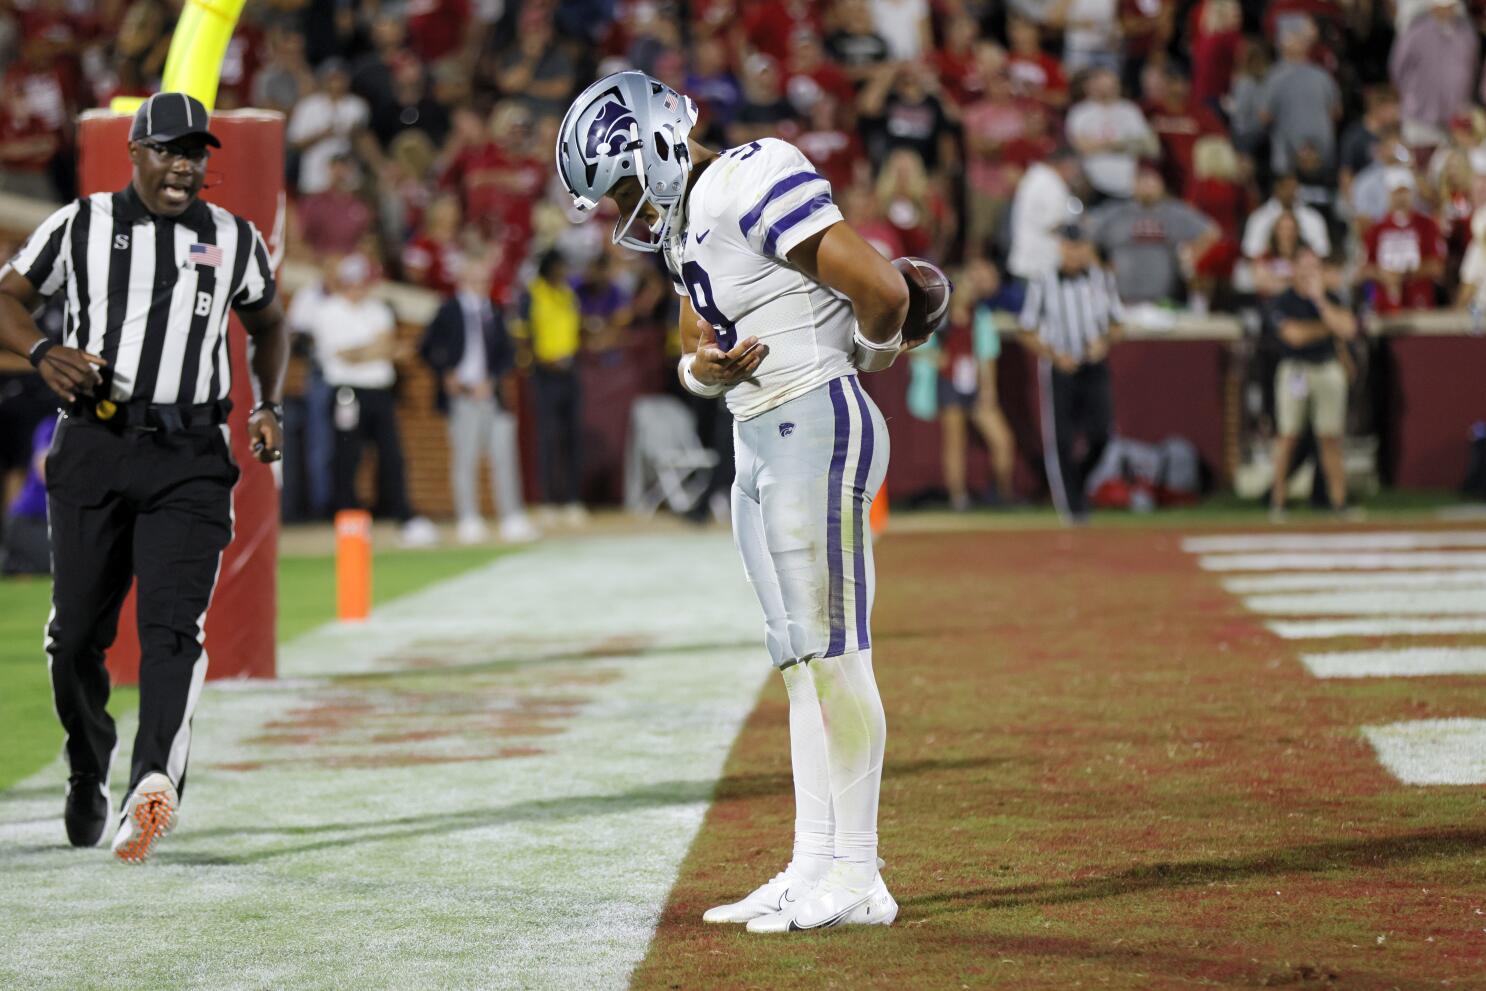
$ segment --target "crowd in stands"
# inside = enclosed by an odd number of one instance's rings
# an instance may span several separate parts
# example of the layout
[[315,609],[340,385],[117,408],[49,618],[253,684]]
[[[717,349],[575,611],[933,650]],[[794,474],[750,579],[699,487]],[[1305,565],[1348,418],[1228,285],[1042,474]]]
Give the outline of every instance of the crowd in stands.
[[[959,271],[978,265],[968,284],[1012,287],[1056,262],[1058,228],[1080,221],[1116,275],[1126,303],[1202,311],[1240,309],[1289,289],[1298,250],[1308,246],[1326,262],[1328,284],[1356,307],[1377,312],[1473,305],[1486,281],[1486,87],[1480,64],[1483,0],[669,0],[362,0],[274,0],[247,6],[224,63],[218,105],[276,108],[287,116],[290,257],[333,265],[348,254],[366,258],[380,277],[412,282],[451,298],[472,258],[489,269],[490,298],[519,329],[532,311],[572,306],[555,352],[524,346],[518,356],[545,385],[538,415],[566,418],[576,398],[561,372],[575,354],[673,334],[674,298],[656,261],[608,245],[611,216],[580,225],[553,174],[551,149],[567,100],[599,73],[635,66],[692,95],[703,109],[696,139],[719,148],[773,134],[796,143],[830,180],[846,215],[885,255],[921,254]],[[157,87],[177,10],[172,0],[0,0],[0,189],[57,199],[72,194],[74,117],[82,109]],[[562,426],[543,427],[543,497],[559,505],[577,498],[562,476],[578,472]],[[538,261],[561,266],[572,304],[556,299]]]

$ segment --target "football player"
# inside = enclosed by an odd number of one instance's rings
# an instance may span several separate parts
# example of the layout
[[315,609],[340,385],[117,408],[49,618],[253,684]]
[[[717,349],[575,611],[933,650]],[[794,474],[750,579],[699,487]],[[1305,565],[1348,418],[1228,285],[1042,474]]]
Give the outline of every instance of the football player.
[[898,908],[879,875],[877,816],[886,727],[873,671],[869,622],[875,580],[869,527],[870,505],[885,476],[890,445],[883,417],[857,381],[857,371],[885,369],[901,350],[911,287],[897,269],[844,222],[827,182],[795,147],[776,139],[763,139],[717,153],[688,138],[698,113],[692,100],[637,70],[604,76],[576,98],[562,122],[556,152],[557,170],[579,210],[593,210],[606,195],[620,209],[613,242],[642,251],[661,253],[682,298],[680,380],[697,396],[724,396],[735,419],[737,472],[732,494],[732,527],[745,570],[764,611],[768,650],[787,688],[796,811],[794,854],[785,869],[741,900],[706,911],[704,922],[746,923],[750,932],[782,932],[851,924],[891,924]]

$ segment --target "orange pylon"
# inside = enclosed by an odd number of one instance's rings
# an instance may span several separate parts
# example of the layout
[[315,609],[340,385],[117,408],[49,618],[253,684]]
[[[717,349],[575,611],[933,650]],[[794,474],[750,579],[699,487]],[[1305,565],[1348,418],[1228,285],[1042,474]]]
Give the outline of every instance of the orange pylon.
[[870,527],[874,537],[879,537],[886,531],[888,524],[889,512],[888,495],[885,481],[876,495],[872,504],[870,514]]

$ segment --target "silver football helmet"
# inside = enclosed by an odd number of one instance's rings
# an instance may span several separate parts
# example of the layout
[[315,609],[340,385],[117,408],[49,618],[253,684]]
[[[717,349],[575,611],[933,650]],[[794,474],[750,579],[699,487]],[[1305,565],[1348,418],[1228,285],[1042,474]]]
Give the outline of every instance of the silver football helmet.
[[[556,169],[579,211],[592,211],[622,178],[633,175],[641,186],[642,199],[628,217],[621,217],[613,232],[613,243],[648,252],[658,251],[665,243],[681,211],[691,164],[687,137],[698,116],[694,101],[639,71],[631,70],[608,75],[591,84],[575,99],[563,119],[557,139]],[[656,224],[631,232],[648,203],[655,207],[660,219]]]

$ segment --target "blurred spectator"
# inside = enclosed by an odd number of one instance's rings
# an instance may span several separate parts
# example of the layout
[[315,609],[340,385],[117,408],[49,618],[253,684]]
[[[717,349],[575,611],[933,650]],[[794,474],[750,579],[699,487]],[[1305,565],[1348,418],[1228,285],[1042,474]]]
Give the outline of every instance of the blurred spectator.
[[1147,165],[1139,171],[1133,202],[1108,204],[1094,211],[1088,218],[1093,240],[1111,261],[1122,301],[1129,303],[1173,301],[1182,298],[1184,279],[1195,272],[1196,262],[1220,237],[1217,226],[1190,206],[1167,196],[1163,179],[1155,168]]
[[333,392],[332,416],[336,431],[334,454],[334,505],[337,510],[359,507],[355,483],[365,445],[369,442],[377,449],[377,499],[373,511],[401,522],[403,542],[410,546],[428,546],[437,543],[437,532],[426,518],[415,515],[408,500],[403,455],[395,407],[395,318],[389,306],[372,293],[378,277],[374,264],[358,253],[342,259],[336,270],[336,289],[316,306],[311,317],[313,338],[326,383]]
[[1206,136],[1198,140],[1193,147],[1193,172],[1186,185],[1183,199],[1218,225],[1224,241],[1231,243],[1236,255],[1245,222],[1253,208],[1253,198],[1243,178],[1237,153],[1225,136]]
[[366,101],[373,116],[393,103],[394,97],[394,73],[399,66],[409,64],[418,65],[416,58],[407,46],[407,32],[404,18],[385,10],[373,18],[370,29],[371,48],[356,57],[350,66],[351,90]]
[[582,341],[582,316],[577,295],[567,281],[567,264],[557,251],[543,254],[536,272],[519,304],[519,317],[513,329],[525,366],[530,368],[537,414],[540,486],[547,516],[555,515],[559,506],[566,522],[579,525],[587,519],[581,500],[582,474],[582,405],[577,363]]
[[[973,17],[962,14],[950,18],[944,30],[945,42],[931,56],[942,90],[950,101],[959,107],[983,94],[985,74],[983,70],[984,60],[976,50],[981,30]],[[1004,69],[1005,54],[997,50],[996,54]],[[993,48],[983,44],[982,49]]]
[[831,94],[821,94],[810,110],[805,130],[795,139],[795,144],[836,190],[844,189],[858,180],[866,178],[867,166],[865,149],[857,133],[842,126],[840,105]]
[[1327,172],[1335,166],[1335,125],[1342,112],[1341,94],[1335,78],[1311,61],[1311,51],[1316,35],[1315,25],[1309,18],[1297,17],[1287,22],[1281,30],[1279,47],[1282,59],[1267,72],[1258,100],[1259,122],[1267,128],[1270,140],[1271,168],[1277,173],[1292,171],[1309,164]]
[[298,156],[298,190],[303,195],[322,192],[331,186],[330,163],[334,158],[351,152],[353,139],[368,123],[369,111],[366,101],[351,93],[345,63],[339,59],[330,59],[321,65],[319,72],[319,90],[300,99],[288,121],[285,133],[286,142]]
[[437,383],[436,406],[448,416],[451,457],[451,481],[457,520],[457,537],[461,543],[481,543],[489,534],[480,510],[478,477],[482,461],[488,457],[501,539],[510,542],[530,541],[538,536],[523,507],[517,438],[516,397],[514,376],[515,354],[500,311],[491,304],[490,292],[495,259],[478,253],[462,266],[457,293],[442,304],[423,336],[419,352],[433,372]]
[[410,0],[406,7],[408,45],[416,57],[425,65],[459,53],[471,45],[468,30],[472,17],[471,0]]
[[864,181],[850,186],[838,196],[843,215],[856,231],[883,256],[890,259],[902,256],[908,253],[897,228],[885,218],[872,187]]
[[1127,199],[1133,194],[1137,161],[1140,157],[1157,155],[1159,145],[1144,115],[1134,103],[1121,97],[1119,78],[1113,70],[1101,68],[1090,74],[1087,84],[1087,98],[1070,109],[1066,126],[1069,141],[1083,156],[1083,169],[1090,185],[1101,198]]
[[251,88],[252,103],[256,107],[278,111],[290,115],[299,100],[315,89],[314,75],[305,58],[305,39],[297,33],[281,28],[273,28],[267,35],[267,59],[254,76]]
[[1411,148],[1432,147],[1446,140],[1445,130],[1451,118],[1468,104],[1479,68],[1479,37],[1476,29],[1460,10],[1457,0],[1432,0],[1428,15],[1415,17],[1397,36],[1389,60],[1390,76],[1400,96],[1404,140]]
[[1343,129],[1338,149],[1339,181],[1343,194],[1349,194],[1352,179],[1374,162],[1374,147],[1387,134],[1397,132],[1399,121],[1399,105],[1397,96],[1389,86],[1372,86],[1364,92],[1364,114],[1358,119],[1353,121]]
[[635,280],[630,269],[615,266],[614,248],[594,258],[576,287],[582,319],[584,336],[594,350],[602,352],[626,347],[634,320],[633,291]]
[[1448,295],[1453,295],[1461,263],[1471,238],[1470,224],[1474,211],[1473,190],[1475,179],[1465,153],[1457,150],[1447,154],[1434,190],[1436,206],[1434,215],[1446,248],[1444,287]]
[[741,145],[760,138],[792,135],[796,113],[784,94],[782,74],[778,62],[770,56],[756,53],[748,57],[744,63],[743,78],[744,101],[727,130],[728,142],[731,146]]
[[1338,511],[1345,509],[1346,491],[1342,444],[1347,413],[1347,373],[1339,356],[1339,345],[1357,336],[1357,320],[1335,294],[1326,290],[1322,261],[1312,250],[1302,248],[1295,264],[1294,287],[1284,291],[1271,305],[1268,316],[1282,351],[1275,382],[1276,430],[1273,458],[1275,484],[1271,496],[1271,515],[1278,517],[1283,514],[1290,466],[1300,436],[1308,426],[1317,438],[1331,506]]
[[459,272],[465,267],[465,253],[459,239],[461,216],[458,199],[451,194],[443,194],[432,201],[417,232],[408,242],[402,253],[402,266],[405,277],[412,283],[428,288],[446,297],[454,293]]
[[1027,18],[1011,15],[1007,20],[1010,51],[1007,57],[1007,69],[1014,93],[1017,97],[1039,101],[1050,111],[1059,111],[1066,105],[1068,98],[1068,83],[1060,62],[1042,49],[1040,28],[1037,23]]
[[1119,73],[1123,62],[1119,42],[1119,0],[1052,0],[1047,6],[1043,21],[1049,28],[1063,31],[1063,62],[1066,70],[1075,73],[1092,67]]
[[1161,146],[1163,175],[1169,188],[1175,190],[1185,190],[1193,172],[1193,153],[1197,140],[1206,135],[1226,135],[1224,124],[1213,110],[1192,101],[1190,84],[1182,75],[1165,70],[1163,98],[1145,109],[1147,119]]
[[1215,106],[1230,93],[1242,39],[1242,10],[1237,0],[1206,0],[1200,6],[1200,11],[1190,43],[1193,99],[1206,106]]
[[949,170],[957,163],[956,120],[940,96],[938,79],[932,67],[923,63],[890,63],[879,70],[862,90],[858,104],[863,126],[869,132],[869,150],[874,161],[881,165],[892,151],[902,148],[913,151],[930,171]]
[[791,40],[785,74],[785,95],[798,114],[807,116],[822,98],[829,97],[836,104],[849,104],[855,97],[856,89],[852,79],[828,58],[818,36],[807,31],[796,33]]
[[550,19],[536,7],[522,9],[521,28],[514,46],[507,52],[494,58],[493,76],[496,87],[503,97],[523,101],[531,114],[561,116],[567,109],[566,104],[575,87],[577,68],[566,47],[555,39]]
[[1394,169],[1408,166],[1411,158],[1399,135],[1397,127],[1383,132],[1373,147],[1374,160],[1365,168],[1358,172],[1351,184],[1349,206],[1353,220],[1363,228],[1382,217],[1388,211],[1391,194],[1388,184],[1389,173]]
[[1265,45],[1256,39],[1242,38],[1238,47],[1235,70],[1233,74],[1231,88],[1223,103],[1229,119],[1230,132],[1237,148],[1246,155],[1257,158],[1268,142],[1267,125],[1262,113],[1262,102],[1267,77],[1270,71],[1270,62]]
[[1477,320],[1486,312],[1486,208],[1486,177],[1478,174],[1473,177],[1472,200],[1476,208],[1470,222],[1471,239],[1461,263],[1456,303],[1460,307],[1470,309]]
[[933,49],[933,43],[929,3],[925,0],[868,0],[875,32],[886,41],[890,57],[902,61],[916,60],[926,52]]
[[0,191],[7,192],[49,202],[58,199],[51,175],[51,163],[62,148],[61,136],[56,128],[35,111],[27,99],[19,77],[7,74],[0,78]]
[[888,43],[877,30],[867,0],[837,0],[833,13],[835,28],[826,38],[826,49],[854,81],[861,83],[871,77],[875,68],[893,58]]
[[43,418],[29,436],[29,467],[23,486],[9,505],[0,542],[0,574],[8,576],[49,574],[51,570],[45,475],[45,464],[58,421],[56,414]]
[[386,101],[373,106],[370,117],[370,128],[382,150],[390,147],[392,141],[400,135],[411,130],[421,131],[436,145],[442,144],[448,135],[450,123],[448,110],[430,96],[422,65],[412,60],[400,60],[393,69],[391,90]]
[[1041,109],[1013,99],[1010,78],[1003,72],[996,72],[986,79],[984,97],[963,110],[963,138],[966,163],[966,255],[974,257],[984,257],[1004,216],[1023,170],[1021,165],[1006,153],[1006,146],[1026,136],[1029,117],[1041,117]]
[[1376,313],[1387,314],[1409,309],[1428,309],[1435,305],[1436,284],[1444,275],[1445,247],[1435,220],[1415,208],[1416,186],[1413,174],[1406,166],[1390,169],[1386,180],[1390,195],[1389,212],[1369,228],[1364,237],[1366,261],[1359,273],[1359,281],[1370,283],[1369,298]]
[[957,280],[948,329],[934,336],[932,348],[937,360],[937,403],[941,434],[941,460],[952,509],[962,511],[972,507],[966,475],[966,452],[970,440],[968,426],[972,424],[989,450],[997,503],[1013,503],[1012,475],[1016,454],[1015,441],[998,401],[996,373],[1001,344],[993,313],[1002,297],[999,273],[989,261],[970,262]]
[[893,152],[883,166],[876,187],[876,198],[882,215],[897,233],[907,255],[941,258],[946,256],[955,233],[956,218],[949,206],[937,192],[922,162],[914,152],[905,148]]
[[317,255],[346,255],[355,251],[362,240],[373,228],[374,214],[360,194],[361,181],[355,158],[347,153],[333,157],[329,164],[330,184],[325,190],[300,197],[297,210],[301,239]]
[[1463,112],[1455,115],[1450,122],[1447,141],[1435,149],[1427,162],[1427,186],[1433,186],[1439,182],[1446,161],[1452,153],[1459,153],[1466,157],[1468,165],[1473,154],[1482,164],[1486,164],[1486,153],[1483,153],[1481,123],[1486,120],[1486,114],[1469,107]]
[[1263,300],[1280,295],[1292,287],[1295,263],[1302,250],[1309,250],[1300,236],[1300,226],[1293,213],[1287,211],[1280,214],[1274,223],[1267,248],[1253,263],[1253,283],[1256,294]]
[[1330,237],[1325,219],[1317,210],[1299,201],[1299,182],[1293,174],[1281,174],[1273,180],[1271,198],[1250,215],[1244,229],[1242,248],[1245,256],[1251,258],[1259,257],[1266,250],[1274,224],[1282,213],[1291,212],[1299,224],[1301,235],[1306,244],[1320,256],[1329,257],[1331,250]]
[[742,89],[736,77],[729,68],[727,49],[719,36],[711,36],[701,40],[695,47],[690,69],[685,80],[685,91],[699,106],[701,117],[700,124],[709,129],[723,129],[730,123],[743,101]]
[[1176,0],[1119,0],[1119,32],[1121,36],[1123,57],[1130,63],[1141,64],[1155,56],[1163,55],[1174,33],[1176,20]]
[[1029,166],[1018,185],[1012,203],[1010,215],[1010,249],[1007,269],[1013,275],[1022,280],[1034,279],[1055,269],[1059,263],[1060,253],[1057,231],[1071,219],[1070,204],[1073,199],[1071,185],[1080,174],[1078,157],[1071,148],[1064,146],[1057,149],[1046,162],[1036,162]]

